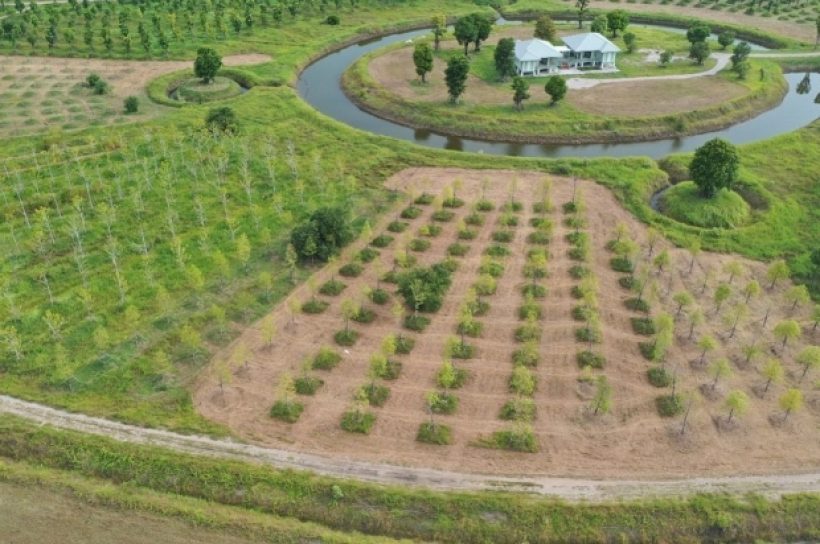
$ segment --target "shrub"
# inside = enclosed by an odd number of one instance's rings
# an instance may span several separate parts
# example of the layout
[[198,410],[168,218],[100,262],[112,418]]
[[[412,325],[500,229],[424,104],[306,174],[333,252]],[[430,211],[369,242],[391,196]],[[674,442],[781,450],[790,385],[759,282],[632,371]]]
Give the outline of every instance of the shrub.
[[463,244],[455,243],[448,246],[447,250],[447,254],[451,256],[456,256],[458,257],[463,256],[470,250],[469,246]]
[[369,295],[369,299],[374,303],[379,305],[383,305],[389,301],[390,296],[386,290],[378,288],[371,291]]
[[574,246],[578,246],[585,245],[589,243],[589,239],[588,235],[584,232],[571,232],[566,235],[566,239],[570,244]]
[[316,258],[324,263],[332,256],[336,254],[353,239],[354,234],[345,210],[340,207],[324,207],[318,209],[311,214],[308,219],[295,227],[291,233],[291,242],[298,256],[304,260]]
[[[453,379],[447,388],[452,389],[459,389],[465,384],[468,377],[468,373],[467,370],[460,368],[452,367],[453,373]],[[437,378],[437,384],[441,387],[447,386],[442,377],[443,369],[439,371]]]
[[449,208],[458,208],[463,206],[465,202],[461,199],[456,197],[452,197],[444,200],[443,202],[443,206]]
[[518,224],[518,217],[511,215],[502,215],[499,220],[499,224],[503,227],[516,227]]
[[627,308],[634,311],[638,311],[644,313],[648,313],[650,309],[649,304],[644,299],[634,298],[629,298],[624,303]]
[[[398,292],[404,299],[407,305],[411,308],[426,312],[435,312],[440,309],[444,295],[451,285],[452,279],[452,272],[439,262],[431,266],[414,268],[401,274],[398,279]],[[416,295],[423,296],[417,302]]]
[[429,325],[430,321],[428,317],[421,315],[414,315],[412,314],[405,317],[404,322],[404,327],[411,330],[418,332],[422,331]]
[[485,250],[485,254],[495,258],[499,258],[508,256],[512,252],[506,246],[500,245],[491,245]]
[[660,416],[665,417],[673,417],[681,413],[684,408],[682,400],[680,396],[676,394],[677,395],[667,395],[656,397],[656,407]]
[[333,279],[326,282],[320,287],[319,292],[324,295],[329,296],[338,296],[347,286],[343,282]]
[[458,398],[453,394],[445,392],[431,392],[427,398],[428,406],[433,413],[440,414],[450,414],[454,413],[458,405]]
[[392,270],[387,272],[381,277],[381,281],[388,283],[395,284],[397,283],[398,279],[398,273]]
[[449,427],[441,424],[429,422],[425,422],[420,425],[417,435],[416,440],[423,443],[439,445],[447,445],[451,443],[452,439],[452,433]]
[[479,272],[490,276],[493,278],[497,278],[501,277],[504,273],[504,264],[501,262],[493,260],[489,260],[489,261],[482,263],[479,268]]
[[425,192],[423,193],[415,199],[414,204],[419,205],[428,205],[432,203],[435,199],[434,195]]
[[518,365],[520,366],[515,366],[508,383],[510,392],[523,396],[530,396],[534,393],[536,386],[536,380],[534,375],[527,367]]
[[455,215],[452,211],[446,210],[438,210],[433,213],[431,217],[434,221],[443,222],[448,222],[452,220]]
[[314,395],[317,390],[324,384],[323,380],[319,378],[310,376],[303,376],[294,380],[295,392],[301,395]]
[[539,325],[532,323],[528,323],[517,328],[515,332],[515,339],[519,342],[527,342],[540,340],[542,332]]
[[416,206],[412,205],[407,207],[401,212],[400,217],[403,219],[415,219],[419,217],[422,213],[422,209]]
[[586,350],[577,353],[576,360],[580,368],[589,367],[597,369],[602,369],[605,364],[605,358],[603,355],[590,351]]
[[304,409],[304,405],[298,402],[292,401],[287,401],[280,400],[273,405],[270,411],[270,417],[289,423],[295,423],[299,418]]
[[480,336],[482,332],[483,328],[483,324],[479,321],[475,320],[471,320],[471,321],[459,323],[457,327],[457,333],[462,334],[475,338]]
[[474,229],[465,228],[458,231],[458,239],[463,240],[472,240],[476,237],[477,233]]
[[474,226],[479,226],[483,225],[485,220],[483,216],[475,212],[473,212],[465,217],[464,220],[467,225]]
[[571,313],[573,318],[577,321],[587,321],[590,317],[595,314],[595,310],[585,305],[578,305],[573,308]]
[[101,79],[94,84],[92,89],[95,95],[104,95],[108,93],[110,89],[108,83]]
[[98,74],[94,73],[90,73],[86,78],[86,83],[88,87],[93,89],[98,82],[102,80],[100,76]]
[[648,379],[651,385],[661,388],[670,386],[672,382],[672,378],[665,368],[659,366],[648,369],[647,373]]
[[415,339],[402,335],[397,338],[396,345],[396,354],[409,354],[413,350],[415,343]]
[[394,380],[398,378],[401,372],[402,367],[402,363],[394,360],[388,360],[383,372],[378,376],[382,379],[387,380]]
[[535,437],[531,429],[512,429],[493,433],[490,438],[479,441],[479,445],[491,448],[503,449],[512,451],[534,453],[538,451],[538,445]]
[[394,233],[400,233],[404,231],[408,227],[408,223],[399,221],[393,221],[387,226],[387,230]]
[[576,229],[584,228],[586,224],[585,220],[581,217],[577,216],[570,216],[564,220],[564,224],[569,227]]
[[568,254],[570,258],[576,261],[586,261],[588,257],[589,251],[588,246],[585,245],[580,247],[574,247],[569,250]]
[[494,205],[489,200],[483,199],[476,202],[475,209],[480,212],[489,212],[494,209]]
[[583,327],[576,329],[575,334],[577,340],[581,342],[586,342],[599,343],[601,340],[601,335],[600,331],[594,328],[586,327]]
[[408,246],[412,251],[423,252],[429,249],[431,245],[430,241],[425,239],[416,238],[411,240]]
[[351,346],[355,344],[359,337],[359,333],[351,328],[346,330],[340,330],[334,334],[334,339],[337,344],[341,346]]
[[380,253],[376,250],[372,248],[367,247],[358,252],[356,257],[360,262],[365,263],[369,263],[373,261]]
[[389,235],[383,234],[378,236],[371,241],[371,245],[378,248],[384,248],[391,244],[394,239],[395,238]]
[[543,314],[542,307],[538,304],[534,302],[526,302],[520,306],[518,310],[518,315],[519,319],[527,319],[533,317],[536,319],[541,319]]
[[639,350],[645,359],[651,361],[655,360],[656,354],[656,344],[653,342],[640,342],[639,345]]
[[455,359],[469,359],[475,356],[476,349],[473,345],[465,343],[458,342],[452,346],[450,355]]
[[630,290],[634,288],[638,281],[632,276],[624,276],[619,278],[619,285],[624,288]]
[[650,318],[639,318],[633,317],[631,319],[631,323],[634,333],[649,336],[655,334],[656,330],[653,320]]
[[526,422],[534,421],[536,408],[534,401],[531,399],[518,397],[510,400],[502,406],[499,416],[501,420],[508,420]]
[[437,237],[442,231],[442,226],[433,224],[423,225],[419,230],[419,234],[422,236],[431,237]]
[[549,233],[542,230],[537,230],[532,232],[527,236],[526,241],[531,244],[546,245],[550,243],[551,236]]
[[351,317],[352,320],[362,324],[366,324],[370,323],[375,320],[376,315],[374,311],[364,307],[359,307],[358,311]]
[[205,121],[206,128],[212,133],[238,134],[239,130],[239,122],[235,112],[229,107],[220,107],[209,110],[206,116]]
[[358,277],[362,273],[363,269],[362,265],[358,263],[349,263],[339,268],[339,274],[345,277]]
[[505,202],[502,206],[501,210],[504,212],[513,212],[517,213],[523,211],[523,205],[520,201],[511,201]]
[[303,304],[301,308],[303,313],[310,314],[319,314],[324,312],[330,304],[320,299],[312,298]]
[[139,109],[139,99],[135,96],[128,96],[124,101],[124,110],[126,114],[130,114],[137,113]]
[[314,358],[311,365],[313,369],[324,370],[331,370],[337,366],[341,360],[341,355],[332,349],[327,347],[322,347]]
[[577,206],[575,202],[576,201],[571,201],[564,204],[563,204],[562,208],[564,213],[566,214],[570,214],[578,212],[577,211]]
[[522,294],[525,296],[531,296],[535,298],[544,298],[547,293],[547,287],[537,284],[530,283],[522,287]]
[[528,343],[513,352],[512,359],[514,364],[529,367],[533,367],[537,366],[540,360],[540,356],[537,343],[531,342],[533,343]]
[[376,419],[374,414],[357,410],[352,410],[344,413],[341,422],[341,428],[346,431],[356,433],[365,434],[369,434],[371,431]]
[[590,270],[586,266],[582,265],[573,265],[569,270],[570,276],[576,279],[581,279],[588,276],[590,274]]
[[390,390],[385,386],[371,383],[362,387],[361,391],[363,392],[371,406],[380,407],[387,401],[390,395]]
[[325,24],[333,26],[339,25],[340,23],[340,17],[337,15],[328,15],[325,20]]

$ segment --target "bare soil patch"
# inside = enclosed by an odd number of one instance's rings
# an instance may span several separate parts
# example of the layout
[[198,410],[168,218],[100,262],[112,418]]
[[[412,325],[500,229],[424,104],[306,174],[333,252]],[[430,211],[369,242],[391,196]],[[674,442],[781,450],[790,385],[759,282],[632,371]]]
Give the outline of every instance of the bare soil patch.
[[[621,207],[610,191],[592,182],[578,181],[588,207],[586,216],[592,251],[589,263],[597,278],[603,340],[598,349],[607,357],[604,373],[613,387],[613,412],[605,418],[591,418],[575,356],[586,345],[576,342],[571,289],[579,282],[568,274],[572,262],[560,205],[572,198],[573,180],[553,177],[552,199],[557,208],[547,215],[555,225],[550,247],[548,294],[542,302],[540,364],[533,370],[539,383],[533,398],[538,412],[533,427],[541,451],[531,454],[482,449],[474,445],[477,438],[510,426],[499,418],[500,407],[509,400],[508,381],[512,369],[513,333],[520,324],[517,313],[525,280],[522,273],[534,203],[539,199],[543,173],[416,168],[400,172],[387,181],[389,189],[438,193],[458,179],[464,184],[458,195],[468,202],[419,257],[421,264],[441,261],[449,244],[456,242],[456,222],[482,194],[482,181],[489,181],[486,197],[496,204],[463,257],[441,311],[432,315],[429,329],[416,337],[416,348],[409,355],[397,356],[404,366],[398,380],[383,382],[392,392],[382,408],[369,408],[377,418],[371,435],[352,434],[340,429],[341,414],[350,408],[355,390],[368,382],[368,361],[386,335],[400,330],[387,305],[365,304],[377,314],[373,324],[352,325],[362,336],[353,347],[339,349],[343,360],[334,370],[313,372],[326,382],[313,397],[300,397],[306,408],[297,422],[289,425],[267,415],[277,396],[276,386],[284,372],[299,377],[302,363],[324,345],[333,346],[333,333],[343,327],[339,302],[376,285],[378,265],[368,264],[359,278],[342,278],[348,287],[342,297],[325,297],[331,306],[323,314],[290,316],[286,299],[271,315],[280,328],[271,348],[266,348],[259,323],[237,339],[251,350],[247,367],[220,390],[215,369],[206,370],[194,392],[195,405],[203,415],[231,428],[239,436],[257,444],[348,459],[489,474],[521,474],[602,478],[628,478],[804,472],[820,467],[820,414],[807,408],[790,416],[788,427],[777,428],[768,421],[786,387],[800,387],[809,405],[818,394],[809,379],[799,383],[789,375],[762,399],[750,394],[762,382],[759,359],[720,381],[723,389],[749,392],[750,410],[740,420],[744,432],[721,433],[712,421],[728,414],[721,400],[700,399],[691,411],[688,433],[682,438],[671,429],[680,426],[680,418],[662,419],[655,409],[655,398],[671,391],[650,386],[645,373],[650,367],[637,346],[647,338],[633,333],[630,318],[637,316],[622,304],[633,295],[618,285],[619,274],[610,269],[611,254],[605,247],[617,222],[625,223],[646,251],[646,229]],[[498,226],[499,206],[507,200],[514,180],[517,200],[524,204],[496,294],[487,298],[492,309],[482,318],[483,336],[469,340],[478,350],[476,358],[456,364],[471,373],[466,385],[455,392],[460,402],[455,414],[436,418],[453,429],[453,445],[432,447],[415,441],[418,426],[428,418],[423,397],[434,388],[446,338],[455,334],[459,306],[478,274],[482,253]],[[717,281],[727,281],[721,267],[732,255],[700,254],[690,275],[688,254],[663,240],[654,250],[668,249],[673,264],[652,277],[652,312],[675,312],[671,294],[685,287],[698,297],[706,315],[706,323],[695,328],[695,336],[710,333],[721,339],[720,347],[706,357],[710,362],[721,356],[736,358],[742,345],[755,340],[766,350],[777,349],[771,330],[775,322],[792,315],[783,297],[785,282],[750,303],[750,315],[733,339],[728,339],[725,315],[716,313],[710,303]],[[688,323],[681,318],[666,367],[678,372],[677,391],[693,391],[710,379],[706,371],[690,369],[685,362],[699,358],[700,350],[687,339]],[[765,264],[738,258],[746,271],[733,280],[734,292],[723,311],[739,300],[739,287],[754,276],[764,283]],[[790,344],[781,355],[785,368],[795,370],[794,356],[802,346],[819,340],[807,330],[801,340]],[[337,264],[316,274],[318,286],[363,246],[359,244],[348,249]],[[375,260],[389,270],[398,245],[396,240]],[[409,222],[409,233],[428,223],[434,207],[425,205],[423,215]],[[291,295],[303,302],[310,296],[306,284]],[[705,274],[715,275],[702,295],[699,289]],[[374,234],[380,234],[396,212],[374,227]],[[772,309],[766,328],[759,323],[768,306]],[[799,308],[793,316],[808,323],[807,312]],[[230,357],[236,343],[219,357]]]
[[[166,109],[149,100],[145,92],[148,83],[162,74],[191,67],[190,61],[139,61],[38,57],[4,56],[0,60],[0,136],[12,136],[52,129],[68,130],[95,125],[104,125],[144,120],[158,115]],[[268,55],[257,54],[227,56],[222,61],[228,66],[263,63],[271,59]],[[86,77],[92,73],[100,75],[111,87],[106,95],[96,95],[84,85]],[[136,95],[140,102],[140,110],[137,114],[125,115],[123,109],[124,98]]]

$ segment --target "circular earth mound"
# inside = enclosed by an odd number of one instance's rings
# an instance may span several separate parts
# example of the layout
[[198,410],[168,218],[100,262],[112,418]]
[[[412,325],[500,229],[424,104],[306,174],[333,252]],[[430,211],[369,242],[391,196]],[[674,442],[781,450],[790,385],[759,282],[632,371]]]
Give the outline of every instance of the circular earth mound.
[[751,212],[749,204],[736,192],[726,189],[720,189],[713,198],[705,198],[701,196],[697,187],[692,181],[686,181],[675,185],[664,193],[661,202],[661,207],[664,214],[678,221],[699,227],[714,228],[731,228],[741,226],[748,222]]
[[178,100],[186,102],[200,103],[229,98],[239,95],[242,91],[242,87],[234,80],[226,77],[216,77],[211,83],[204,83],[200,78],[192,78],[181,83],[172,93],[172,97]]

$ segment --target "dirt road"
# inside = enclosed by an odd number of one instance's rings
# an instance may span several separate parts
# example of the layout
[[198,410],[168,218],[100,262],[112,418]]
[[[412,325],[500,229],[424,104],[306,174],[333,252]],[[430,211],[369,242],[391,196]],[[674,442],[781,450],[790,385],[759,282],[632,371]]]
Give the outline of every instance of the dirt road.
[[254,446],[193,435],[183,435],[167,431],[143,428],[79,414],[72,413],[0,395],[0,412],[14,415],[42,424],[47,424],[58,428],[105,436],[124,442],[159,446],[186,453],[261,463],[280,468],[311,471],[328,476],[354,479],[383,484],[408,485],[439,490],[475,491],[480,490],[503,490],[525,492],[570,500],[600,501],[658,496],[683,496],[696,493],[719,492],[738,494],[757,493],[770,497],[799,492],[820,492],[820,473],[763,476],[679,479],[664,481],[615,480],[603,481],[541,477],[489,477],[480,475],[352,461]]

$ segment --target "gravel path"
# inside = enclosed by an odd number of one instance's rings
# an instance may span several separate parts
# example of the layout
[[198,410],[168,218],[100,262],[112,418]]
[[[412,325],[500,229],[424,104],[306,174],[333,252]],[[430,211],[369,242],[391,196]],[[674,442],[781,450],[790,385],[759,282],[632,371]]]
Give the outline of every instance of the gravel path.
[[268,448],[194,435],[184,435],[162,430],[145,428],[64,411],[0,395],[0,413],[6,413],[58,428],[105,436],[124,442],[159,446],[186,453],[266,464],[281,469],[308,470],[328,476],[354,479],[383,484],[406,485],[442,490],[476,491],[481,490],[500,490],[526,492],[570,500],[598,501],[641,498],[651,496],[683,496],[696,493],[719,492],[738,494],[757,493],[771,497],[800,492],[820,492],[820,473],[761,476],[699,478],[668,480],[590,480],[526,476],[518,477],[499,477],[354,461]]
[[677,80],[691,79],[696,78],[715,75],[729,64],[731,55],[727,53],[715,53],[711,56],[717,61],[713,68],[700,72],[688,74],[681,74],[662,76],[646,76],[627,78],[608,78],[600,79],[572,78],[567,80],[567,85],[569,89],[588,89],[603,84],[648,81]]

